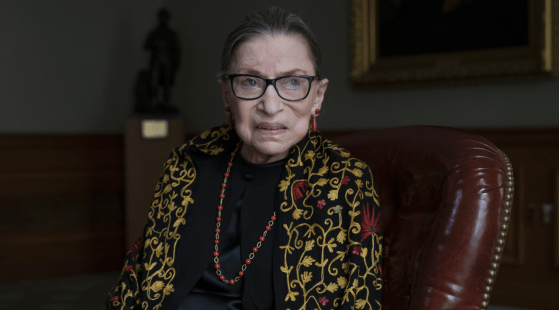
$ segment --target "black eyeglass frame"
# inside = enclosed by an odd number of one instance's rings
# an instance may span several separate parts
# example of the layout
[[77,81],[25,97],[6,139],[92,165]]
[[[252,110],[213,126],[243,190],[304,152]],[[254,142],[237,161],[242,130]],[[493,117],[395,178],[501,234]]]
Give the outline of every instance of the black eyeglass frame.
[[[254,75],[242,74],[230,74],[226,76],[231,82],[231,87],[235,96],[240,99],[247,100],[254,100],[258,99],[263,96],[267,89],[269,85],[272,85],[279,97],[287,101],[299,101],[303,100],[307,98],[309,93],[312,86],[312,81],[321,79],[317,76],[299,75],[293,75],[280,77],[275,79],[269,79],[262,77]],[[291,77],[295,77],[304,78],[309,81],[309,86],[306,94],[303,98],[299,99],[287,99],[281,96],[276,86],[276,81],[282,79]],[[245,76],[258,78],[264,80],[266,84],[261,95],[255,98],[244,98],[237,95],[233,83],[233,79],[240,76]]]

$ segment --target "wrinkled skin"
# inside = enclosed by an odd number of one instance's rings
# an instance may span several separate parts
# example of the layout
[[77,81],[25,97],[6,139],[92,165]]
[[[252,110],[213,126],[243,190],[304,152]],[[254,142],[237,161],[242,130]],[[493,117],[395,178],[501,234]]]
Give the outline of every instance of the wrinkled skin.
[[[254,100],[245,100],[237,98],[232,91],[230,81],[220,81],[223,98],[225,106],[230,108],[235,120],[235,128],[243,143],[241,153],[246,160],[253,163],[264,163],[273,162],[287,157],[290,148],[303,138],[307,132],[311,116],[316,115],[315,110],[321,108],[328,82],[326,79],[312,81],[310,93],[303,101],[288,101],[281,98],[270,84],[263,96]],[[304,39],[296,35],[274,35],[260,38],[240,44],[235,51],[229,72],[233,74],[250,74],[271,79],[291,75],[307,75],[312,76],[316,75],[311,58],[309,49]]]

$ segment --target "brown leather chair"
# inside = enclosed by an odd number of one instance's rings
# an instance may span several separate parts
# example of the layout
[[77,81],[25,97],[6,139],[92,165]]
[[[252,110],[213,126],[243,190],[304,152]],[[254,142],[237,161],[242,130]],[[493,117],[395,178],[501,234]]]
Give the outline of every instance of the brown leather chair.
[[377,183],[382,211],[381,219],[384,236],[383,245],[383,310],[418,309],[486,309],[503,250],[510,216],[513,191],[512,167],[507,157],[488,140],[480,136],[451,128],[425,126],[411,126],[381,130],[367,131],[337,138],[333,140],[368,164]]

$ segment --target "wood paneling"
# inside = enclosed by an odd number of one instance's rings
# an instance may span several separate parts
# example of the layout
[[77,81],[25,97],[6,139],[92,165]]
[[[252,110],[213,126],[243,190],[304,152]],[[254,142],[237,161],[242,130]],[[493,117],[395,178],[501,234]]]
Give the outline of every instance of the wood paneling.
[[46,230],[26,232],[21,232],[16,235],[11,234],[2,236],[0,244],[2,259],[0,263],[0,283],[6,283],[72,276],[113,271],[117,271],[122,267],[124,254],[124,233],[122,225],[102,226],[97,225],[91,226],[84,225],[84,228],[76,227],[59,230]]
[[0,283],[5,283],[110,271],[116,271],[122,263],[124,255],[123,171],[123,140],[121,135],[0,135],[0,221]]

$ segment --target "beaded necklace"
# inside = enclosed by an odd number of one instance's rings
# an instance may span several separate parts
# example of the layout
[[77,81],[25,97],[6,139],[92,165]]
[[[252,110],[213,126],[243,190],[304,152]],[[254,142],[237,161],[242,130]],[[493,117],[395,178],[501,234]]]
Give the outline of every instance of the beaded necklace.
[[219,250],[218,250],[221,221],[221,212],[223,209],[223,200],[225,197],[225,189],[227,186],[227,181],[231,171],[231,167],[233,166],[233,160],[236,155],[236,152],[241,148],[242,144],[240,141],[236,146],[235,150],[230,154],[231,158],[227,165],[227,169],[224,175],[224,179],[221,185],[221,193],[219,196],[220,202],[217,208],[218,210],[218,215],[216,219],[215,240],[214,239],[215,249],[213,254],[216,272],[220,280],[227,284],[233,285],[241,279],[248,265],[250,265],[255,255],[258,251],[267,234],[271,229],[276,219],[276,215],[275,212],[266,226],[265,230],[256,245],[252,250],[245,262],[238,273],[238,276],[233,279],[226,280],[224,275],[222,275],[221,268],[219,261]]

